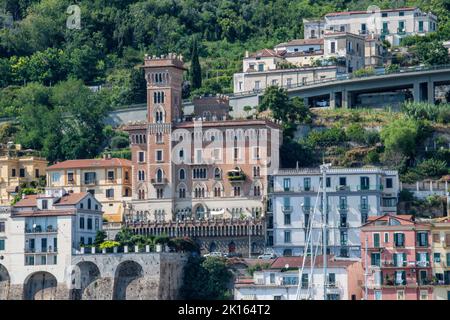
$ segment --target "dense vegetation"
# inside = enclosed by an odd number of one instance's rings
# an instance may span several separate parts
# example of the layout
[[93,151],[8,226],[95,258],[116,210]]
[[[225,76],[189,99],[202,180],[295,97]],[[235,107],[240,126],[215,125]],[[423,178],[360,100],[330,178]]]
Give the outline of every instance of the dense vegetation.
[[[115,131],[103,124],[103,119],[111,108],[145,101],[145,82],[140,65],[145,54],[157,55],[175,52],[183,55],[190,70],[185,75],[187,81],[185,97],[198,94],[231,92],[232,74],[240,70],[245,50],[253,51],[295,38],[301,38],[303,34],[302,19],[320,17],[329,12],[350,9],[364,10],[370,5],[378,5],[383,8],[398,6],[419,6],[426,11],[431,10],[439,16],[439,31],[426,37],[408,37],[403,44],[411,49],[412,55],[405,57],[398,55],[396,64],[389,67],[392,72],[399,66],[418,62],[432,64],[447,63],[447,56],[438,42],[450,38],[450,3],[446,0],[385,1],[337,0],[241,0],[91,0],[78,3],[81,9],[81,29],[68,29],[65,24],[69,15],[66,11],[72,0],[0,0],[0,117],[15,117],[18,123],[0,126],[0,140],[4,143],[11,139],[27,148],[39,150],[51,161],[99,156],[104,152],[123,157],[130,157],[126,134]],[[303,166],[314,165],[331,156],[340,165],[373,164],[396,164],[406,174],[408,166],[414,166],[430,158],[447,162],[448,152],[440,150],[425,153],[417,149],[421,144],[411,142],[411,137],[426,140],[429,134],[430,121],[446,125],[449,120],[448,106],[444,105],[436,109],[426,106],[405,106],[405,115],[389,115],[390,119],[398,119],[401,130],[396,126],[388,126],[381,132],[352,119],[346,123],[334,123],[325,130],[313,130],[308,136],[301,139],[293,137],[297,124],[317,124],[317,119],[304,106],[300,99],[287,100],[281,89],[273,88],[264,98],[257,112],[271,111],[273,116],[283,121],[285,140],[281,151],[283,166],[295,166],[297,161]],[[103,89],[94,94],[84,86],[101,85]],[[11,25],[3,17],[10,13],[14,21]],[[393,143],[399,137],[405,137],[405,141]],[[364,70],[361,75],[372,71]]]

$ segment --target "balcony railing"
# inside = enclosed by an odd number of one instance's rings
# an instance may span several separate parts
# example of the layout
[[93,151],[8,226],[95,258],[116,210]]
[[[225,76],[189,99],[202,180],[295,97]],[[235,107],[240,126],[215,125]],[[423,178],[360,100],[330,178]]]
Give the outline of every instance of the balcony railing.
[[162,179],[151,179],[151,183],[154,185],[164,185],[168,183],[168,179],[164,178]]
[[293,208],[292,206],[282,206],[282,211],[285,212],[292,212]]
[[339,185],[341,186],[336,186],[336,191],[348,191],[352,190],[350,188],[350,186],[347,186]]
[[47,247],[49,248],[42,248],[39,250],[38,250],[35,248],[25,248],[24,251],[27,254],[47,254],[58,253],[58,248],[53,248]]
[[382,191],[383,189],[383,185],[357,185],[357,191]]
[[49,226],[42,228],[41,226],[37,226],[34,228],[25,227],[25,233],[27,234],[31,234],[48,233],[57,233],[58,231],[57,227]]
[[97,184],[97,180],[85,180],[84,183],[86,185],[95,185]]

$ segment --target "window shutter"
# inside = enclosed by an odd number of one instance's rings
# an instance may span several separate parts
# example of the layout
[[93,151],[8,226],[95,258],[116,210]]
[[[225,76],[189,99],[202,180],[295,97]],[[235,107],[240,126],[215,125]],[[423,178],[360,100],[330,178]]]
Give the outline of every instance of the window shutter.
[[403,284],[406,284],[406,272],[404,271],[402,271],[402,278]]
[[427,251],[426,256],[426,261],[428,265],[430,260],[429,254]]
[[398,241],[397,242],[398,234],[396,233],[394,233],[394,244],[397,245]]
[[433,241],[434,243],[438,243],[440,239],[440,237],[438,233],[434,233],[433,236]]
[[398,259],[397,258],[397,254],[395,253],[394,252],[393,257],[394,265],[397,266],[397,263]]
[[420,261],[420,254],[416,252],[416,261]]
[[407,258],[406,253],[403,253],[403,265],[407,265]]

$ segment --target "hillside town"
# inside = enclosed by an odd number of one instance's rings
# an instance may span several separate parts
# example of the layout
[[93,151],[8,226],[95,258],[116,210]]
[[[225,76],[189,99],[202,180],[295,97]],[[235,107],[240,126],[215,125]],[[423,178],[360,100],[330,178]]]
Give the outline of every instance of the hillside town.
[[[447,167],[432,176],[401,169],[399,163],[419,167],[423,162],[411,162],[393,155],[384,162],[388,142],[379,123],[359,129],[363,138],[352,140],[348,123],[343,132],[347,135],[346,150],[333,139],[310,140],[319,156],[312,166],[312,156],[295,157],[286,165],[286,137],[307,138],[314,130],[309,127],[326,118],[311,112],[331,112],[365,107],[398,109],[407,103],[428,103],[436,107],[450,102],[450,66],[399,65],[399,56],[408,56],[408,48],[402,39],[415,36],[422,37],[437,31],[438,16],[415,7],[380,10],[333,12],[319,18],[302,20],[304,37],[243,54],[242,69],[232,77],[233,94],[202,95],[186,101],[183,91],[185,75],[189,69],[181,54],[146,55],[140,66],[145,82],[146,105],[143,112],[130,109],[125,113],[113,113],[114,130],[126,136],[130,157],[116,157],[110,149],[93,158],[51,159],[12,140],[0,147],[0,300],[170,300],[187,298],[192,290],[186,282],[193,259],[218,260],[223,264],[223,273],[229,274],[226,293],[217,299],[252,300],[450,300],[450,205]],[[444,152],[450,148],[450,136],[444,125],[437,128],[430,125],[434,132],[421,152]],[[302,105],[293,111],[275,110],[270,106],[282,107],[280,95],[270,100],[270,90],[281,90],[287,106]],[[414,136],[411,144],[391,147],[396,151],[415,148]],[[336,129],[321,125],[316,136]],[[311,118],[298,124],[302,112]],[[349,157],[356,150],[364,155]],[[345,162],[337,156],[346,155]]]

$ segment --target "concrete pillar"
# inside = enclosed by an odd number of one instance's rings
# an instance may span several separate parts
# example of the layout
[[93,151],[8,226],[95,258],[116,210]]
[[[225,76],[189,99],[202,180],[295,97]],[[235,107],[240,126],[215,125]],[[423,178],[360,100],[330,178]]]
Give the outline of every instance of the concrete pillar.
[[420,190],[419,186],[419,182],[417,180],[416,185],[416,191],[419,192]]
[[335,109],[336,105],[335,96],[336,95],[335,92],[331,92],[330,95],[330,108]]
[[97,249],[95,247],[91,247],[91,253],[94,254],[96,253],[95,249]]
[[118,253],[118,247],[113,247],[113,253]]
[[349,106],[348,92],[345,90],[343,91],[342,92],[342,108],[348,108]]
[[433,104],[435,103],[435,92],[434,83],[433,81],[429,81],[427,84],[427,89],[428,103]]
[[147,253],[150,252],[150,247],[151,246],[147,245],[146,244],[145,249]]
[[419,102],[421,101],[420,88],[420,84],[419,82],[415,82],[413,85],[413,92],[414,102]]
[[134,246],[134,252],[137,253],[139,252],[139,248],[136,244],[136,246]]
[[124,253],[128,253],[128,246],[124,246]]
[[102,250],[102,254],[106,254],[106,248],[103,248]]

